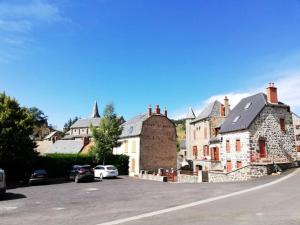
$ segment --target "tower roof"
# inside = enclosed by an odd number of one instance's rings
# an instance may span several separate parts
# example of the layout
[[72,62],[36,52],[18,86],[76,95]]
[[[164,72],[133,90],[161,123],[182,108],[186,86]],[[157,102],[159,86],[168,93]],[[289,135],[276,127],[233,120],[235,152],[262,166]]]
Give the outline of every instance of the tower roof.
[[97,101],[95,101],[95,102],[91,116],[91,118],[100,118],[99,112],[98,109]]
[[186,119],[195,119],[195,117],[196,117],[194,112],[192,108],[193,107],[189,107],[189,109]]

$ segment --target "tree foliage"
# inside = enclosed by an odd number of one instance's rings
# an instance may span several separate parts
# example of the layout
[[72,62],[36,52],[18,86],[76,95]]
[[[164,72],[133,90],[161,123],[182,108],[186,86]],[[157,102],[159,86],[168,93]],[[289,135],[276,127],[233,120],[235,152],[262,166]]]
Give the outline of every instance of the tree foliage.
[[64,125],[63,132],[65,133],[70,130],[71,126],[77,121],[80,119],[80,118],[76,116],[76,117],[72,119],[71,117]]
[[33,158],[37,155],[36,151],[34,149],[36,146],[32,139],[30,138],[31,134],[32,136],[35,120],[32,114],[28,109],[19,106],[18,102],[14,99],[10,97],[5,95],[5,93],[0,93],[0,165],[4,165],[15,164],[16,169],[22,165],[24,166],[30,163]]
[[42,139],[47,135],[54,129],[52,125],[48,125],[48,118],[44,113],[44,112],[36,107],[32,107],[27,110],[32,114],[34,120],[34,124],[33,135],[34,139]]
[[113,104],[108,104],[105,109],[103,116],[100,121],[99,127],[91,127],[92,133],[94,140],[95,144],[92,148],[90,152],[90,154],[97,160],[95,161],[100,161],[100,159],[102,159],[102,163],[105,164],[105,157],[108,155],[112,154],[113,148],[118,146],[119,145],[118,140],[122,132],[122,128],[120,125],[120,119],[117,117]]

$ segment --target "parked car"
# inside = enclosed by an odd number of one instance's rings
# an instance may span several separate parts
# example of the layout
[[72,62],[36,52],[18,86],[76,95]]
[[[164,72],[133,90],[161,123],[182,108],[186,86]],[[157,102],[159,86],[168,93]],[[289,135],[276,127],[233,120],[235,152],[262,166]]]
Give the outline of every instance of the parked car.
[[34,170],[29,179],[29,185],[36,184],[44,184],[48,182],[48,174],[46,170],[44,169],[36,169],[38,170]]
[[94,174],[95,178],[99,178],[100,180],[104,178],[111,178],[109,177],[115,178],[119,175],[118,170],[115,166],[111,165],[103,166],[104,165],[99,165],[94,168]]
[[6,180],[5,171],[2,169],[0,169],[0,196],[3,196],[6,192]]
[[83,181],[94,181],[94,172],[91,166],[89,165],[77,165],[73,166],[68,176],[68,179],[71,180],[75,181],[77,183]]

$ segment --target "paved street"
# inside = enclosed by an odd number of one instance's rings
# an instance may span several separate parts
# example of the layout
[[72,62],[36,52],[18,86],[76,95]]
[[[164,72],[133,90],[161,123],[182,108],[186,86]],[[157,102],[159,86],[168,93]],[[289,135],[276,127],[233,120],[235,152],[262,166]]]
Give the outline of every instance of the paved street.
[[[284,176],[271,176],[250,182],[213,184],[171,184],[140,180],[124,177],[115,180],[111,179],[100,182],[74,184],[76,183],[67,183],[51,185],[27,187],[8,190],[7,200],[0,201],[0,225],[29,224],[57,225],[80,224],[94,225],[135,216],[168,208],[178,206],[259,186],[282,178]],[[262,189],[193,207],[142,219],[133,221],[128,224],[221,224],[262,224],[300,224],[300,194],[299,190],[300,176],[299,172],[294,176],[284,181]]]

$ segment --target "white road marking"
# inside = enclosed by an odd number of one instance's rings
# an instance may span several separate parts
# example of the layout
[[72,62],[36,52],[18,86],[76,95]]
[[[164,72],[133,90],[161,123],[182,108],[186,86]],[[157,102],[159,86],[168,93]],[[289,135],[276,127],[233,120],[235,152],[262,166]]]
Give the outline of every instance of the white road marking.
[[60,211],[65,210],[65,208],[61,208],[57,207],[58,208],[51,208],[56,211]]
[[138,220],[159,215],[176,211],[193,207],[220,200],[240,195],[247,193],[265,188],[277,184],[286,180],[296,175],[300,170],[300,169],[297,169],[297,170],[290,174],[277,180],[271,182],[266,184],[261,185],[251,188],[220,196],[207,199],[187,204],[181,205],[174,207],[168,208],[161,210],[143,214],[135,216],[117,220],[109,222],[98,224],[96,225],[115,225]]
[[12,207],[14,206],[10,207],[9,206],[7,207],[3,207],[3,209],[8,210],[14,210],[18,208],[19,207]]
[[89,191],[98,191],[100,189],[96,188],[89,188],[85,190]]

